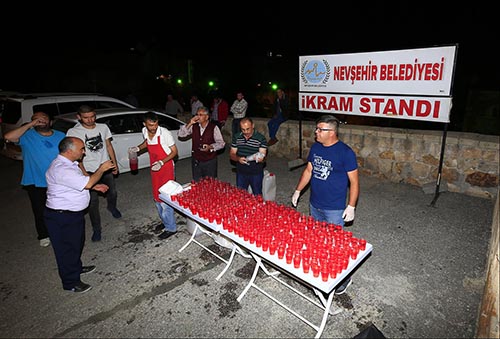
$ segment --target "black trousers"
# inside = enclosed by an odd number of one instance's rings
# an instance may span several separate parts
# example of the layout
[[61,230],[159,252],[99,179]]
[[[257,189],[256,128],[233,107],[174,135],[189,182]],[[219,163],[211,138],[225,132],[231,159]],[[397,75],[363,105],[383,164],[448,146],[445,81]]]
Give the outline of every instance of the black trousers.
[[206,177],[210,177],[217,178],[217,156],[213,159],[207,161],[201,162],[197,160],[192,157],[192,171],[193,179],[194,181],[198,181],[203,178]]
[[[92,228],[94,232],[101,232],[101,221],[99,205],[99,197],[103,195],[102,193],[94,190],[90,190],[90,203],[88,208],[88,212],[90,217]],[[98,183],[106,184],[109,188],[107,192],[104,195],[107,201],[107,209],[112,210],[116,208],[117,204],[117,193],[116,189],[114,176],[110,170],[103,175]],[[89,172],[87,173],[91,174],[94,172]]]
[[85,239],[85,222],[84,211],[76,212],[71,212],[57,211],[46,208],[44,214],[45,221],[48,229],[58,268],[59,275],[64,289],[71,289],[80,282],[80,275],[82,268],[81,255],[84,247]]
[[47,191],[47,187],[37,187],[34,185],[27,185],[22,187],[27,191],[31,204],[32,211],[34,216],[35,225],[37,233],[38,240],[43,239],[49,237],[48,231],[44,219],[44,211],[47,197],[46,195]]

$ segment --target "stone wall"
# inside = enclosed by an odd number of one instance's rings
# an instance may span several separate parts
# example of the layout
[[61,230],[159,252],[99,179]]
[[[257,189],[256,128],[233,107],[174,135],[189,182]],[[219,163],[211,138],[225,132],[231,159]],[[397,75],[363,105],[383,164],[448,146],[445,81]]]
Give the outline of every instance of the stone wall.
[[[394,182],[415,185],[434,193],[436,189],[443,135],[443,131],[417,130],[355,125],[341,125],[339,135],[340,139],[352,147],[357,156],[360,172],[366,175],[384,178]],[[446,141],[439,190],[454,192],[490,199],[494,199],[498,195],[499,179],[499,136],[483,135],[471,133],[450,132],[446,133]],[[281,157],[291,160],[299,158],[299,122],[287,121],[281,125],[277,135],[279,142],[269,148],[269,155]],[[301,157],[305,159],[314,140],[314,131],[315,123],[311,121],[302,121],[302,144]],[[266,118],[253,118],[257,130],[269,138]],[[222,130],[226,142],[230,144],[231,124],[231,116]]]

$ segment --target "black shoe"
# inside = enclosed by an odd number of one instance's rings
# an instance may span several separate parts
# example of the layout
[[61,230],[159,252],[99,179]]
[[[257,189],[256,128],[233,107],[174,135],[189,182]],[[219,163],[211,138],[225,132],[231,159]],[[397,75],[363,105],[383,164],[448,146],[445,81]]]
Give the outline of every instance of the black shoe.
[[113,217],[117,219],[122,217],[122,215],[120,211],[116,208],[112,209],[108,209],[111,213]]
[[268,146],[271,146],[277,143],[278,141],[278,139],[276,138],[271,138],[268,142]]
[[101,232],[99,231],[94,231],[92,236],[91,239],[94,243],[95,242],[101,241]]
[[159,233],[165,230],[165,226],[161,223],[157,225],[154,230],[155,233]]
[[92,286],[83,282],[80,282],[72,288],[65,288],[65,290],[71,291],[77,293],[83,293],[89,291],[92,287]]
[[158,238],[163,239],[167,239],[171,236],[177,233],[177,232],[164,231],[164,232],[159,235]]
[[91,265],[89,266],[82,266],[81,274],[91,273],[91,272],[95,271],[96,267],[97,266]]
[[341,285],[335,290],[334,294],[336,295],[340,295],[344,293],[345,293],[346,289],[351,285],[352,281],[350,277],[341,284],[343,285]]

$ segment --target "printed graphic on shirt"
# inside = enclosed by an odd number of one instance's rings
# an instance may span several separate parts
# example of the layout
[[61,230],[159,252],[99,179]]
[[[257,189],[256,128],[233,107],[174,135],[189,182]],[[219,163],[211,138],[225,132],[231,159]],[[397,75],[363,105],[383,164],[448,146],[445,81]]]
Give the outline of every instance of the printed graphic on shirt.
[[44,146],[48,149],[51,149],[55,147],[55,146],[52,142],[48,140],[44,140],[43,142]]
[[324,159],[320,156],[314,156],[313,163],[312,161],[313,167],[313,174],[314,178],[321,180],[327,180],[330,174],[333,170],[332,164],[330,160],[326,159]]
[[86,149],[92,152],[99,152],[104,146],[103,140],[101,135],[99,132],[99,135],[89,138],[86,134],[85,137],[85,143]]

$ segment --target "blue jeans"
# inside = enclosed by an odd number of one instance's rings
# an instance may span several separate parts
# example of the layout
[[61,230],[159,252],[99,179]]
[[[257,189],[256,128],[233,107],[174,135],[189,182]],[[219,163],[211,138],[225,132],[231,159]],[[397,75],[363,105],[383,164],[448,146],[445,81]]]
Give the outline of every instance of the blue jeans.
[[[325,221],[325,222],[337,225],[344,227],[344,221],[342,215],[345,209],[339,210],[326,210],[318,209],[314,207],[310,204],[310,209],[311,215],[315,219],[319,221]],[[349,285],[351,280],[352,272],[336,287],[336,291],[337,290],[343,291]]]
[[242,174],[238,172],[237,171],[236,179],[237,187],[247,190],[249,185],[252,189],[252,194],[255,195],[262,195],[263,173],[263,172],[259,174],[254,175]]
[[177,231],[176,221],[174,213],[174,209],[167,204],[163,202],[161,202],[155,201],[155,204],[158,211],[158,213],[166,231],[175,232]]
[[280,126],[286,119],[282,118],[284,117],[280,115],[276,116],[278,117],[274,117],[268,121],[268,125],[269,135],[271,139],[276,138],[276,135]]
[[344,210],[326,210],[318,209],[314,207],[310,203],[310,209],[311,215],[315,219],[319,221],[325,221],[325,222],[337,225],[344,226],[344,221],[342,217]]

